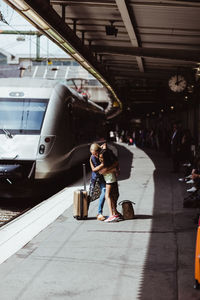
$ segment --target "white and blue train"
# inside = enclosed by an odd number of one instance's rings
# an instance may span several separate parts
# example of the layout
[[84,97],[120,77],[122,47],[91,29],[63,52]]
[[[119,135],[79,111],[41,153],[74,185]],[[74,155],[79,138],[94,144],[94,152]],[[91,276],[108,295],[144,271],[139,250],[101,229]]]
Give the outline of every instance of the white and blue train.
[[104,109],[83,97],[64,83],[51,80],[41,79],[19,78],[4,78],[0,80],[0,184],[3,178],[12,183],[27,180],[40,181],[52,178],[81,163],[88,158],[90,143],[104,138],[104,132],[105,116]]

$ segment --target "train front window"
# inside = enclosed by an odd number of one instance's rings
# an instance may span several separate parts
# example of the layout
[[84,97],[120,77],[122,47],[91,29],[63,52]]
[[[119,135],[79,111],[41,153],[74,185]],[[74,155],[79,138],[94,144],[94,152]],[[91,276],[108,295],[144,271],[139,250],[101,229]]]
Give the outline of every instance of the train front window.
[[48,102],[48,99],[34,99],[26,98],[20,99],[12,98],[14,99],[8,98],[0,98],[0,133],[6,133],[6,131],[12,134],[39,134],[41,130]]

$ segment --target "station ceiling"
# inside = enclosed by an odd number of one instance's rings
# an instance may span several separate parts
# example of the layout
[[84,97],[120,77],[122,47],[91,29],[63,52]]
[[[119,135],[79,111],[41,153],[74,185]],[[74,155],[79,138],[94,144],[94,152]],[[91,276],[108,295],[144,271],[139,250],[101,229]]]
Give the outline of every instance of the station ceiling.
[[[75,52],[74,58],[80,60],[80,56],[87,69],[97,72],[97,78],[103,78],[110,90],[122,104],[123,109],[133,111],[137,115],[159,109],[171,104],[187,94],[192,94],[194,86],[198,84],[198,68],[200,61],[200,1],[181,0],[150,0],[146,1],[138,0],[78,0],[74,1],[64,0],[4,0],[16,9],[37,27],[41,31],[52,39],[70,54],[70,47],[64,47],[66,40]],[[169,78],[178,74],[183,75],[187,81],[187,86],[181,92],[169,90]],[[175,86],[181,84],[182,79],[176,77]],[[61,38],[56,37],[56,33]]]

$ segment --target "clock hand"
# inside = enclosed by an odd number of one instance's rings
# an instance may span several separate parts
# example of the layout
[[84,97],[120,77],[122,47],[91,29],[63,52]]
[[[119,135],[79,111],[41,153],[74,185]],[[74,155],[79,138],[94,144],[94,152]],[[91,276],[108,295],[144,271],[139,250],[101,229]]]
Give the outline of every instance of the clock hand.
[[177,80],[176,85],[179,85],[183,80],[184,79],[178,81]]

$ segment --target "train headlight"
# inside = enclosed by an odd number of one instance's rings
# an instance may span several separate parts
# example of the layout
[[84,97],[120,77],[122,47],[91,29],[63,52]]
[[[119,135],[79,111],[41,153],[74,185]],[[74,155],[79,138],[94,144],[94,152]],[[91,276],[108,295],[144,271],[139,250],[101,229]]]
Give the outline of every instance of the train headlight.
[[41,144],[39,148],[39,154],[43,154],[45,150],[45,145]]
[[46,137],[45,140],[46,143],[49,143],[51,141],[50,137]]

